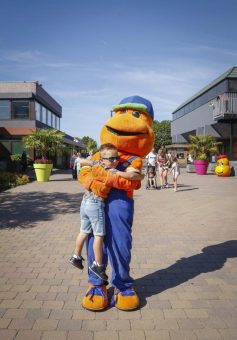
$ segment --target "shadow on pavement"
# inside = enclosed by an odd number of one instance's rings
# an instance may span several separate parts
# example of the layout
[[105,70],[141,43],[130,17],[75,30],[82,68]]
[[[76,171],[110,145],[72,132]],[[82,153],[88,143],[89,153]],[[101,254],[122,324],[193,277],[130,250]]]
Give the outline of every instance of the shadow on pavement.
[[180,190],[179,186],[177,192],[181,192],[185,191],[196,190],[200,188],[196,187],[195,187],[184,189],[181,188]]
[[141,307],[145,306],[147,302],[146,299],[151,296],[156,295],[166,290],[177,286],[189,280],[194,278],[200,274],[218,270],[222,268],[228,258],[233,258],[237,257],[237,240],[232,240],[206,247],[202,249],[202,253],[186,258],[182,258],[169,267],[157,271],[135,280],[135,288],[139,295],[141,302]]
[[29,193],[22,193],[15,195],[6,194],[2,200],[0,206],[0,229],[20,227],[23,228],[30,228],[35,226],[38,221],[52,220],[55,214],[79,214],[79,209],[83,193],[71,194],[56,192],[52,193],[36,192],[31,192]]

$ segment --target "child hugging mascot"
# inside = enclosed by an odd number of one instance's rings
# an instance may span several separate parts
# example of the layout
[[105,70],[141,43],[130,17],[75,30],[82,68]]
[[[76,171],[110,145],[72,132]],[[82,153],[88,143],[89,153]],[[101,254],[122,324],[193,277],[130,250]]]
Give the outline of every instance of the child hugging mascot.
[[[98,181],[111,188],[109,195],[105,202],[106,236],[105,235],[103,254],[103,263],[107,263],[109,258],[112,269],[112,274],[111,283],[114,288],[114,294],[109,304],[106,283],[89,271],[89,286],[85,296],[82,302],[82,306],[88,310],[99,311],[106,309],[109,305],[114,306],[121,310],[133,310],[138,308],[140,304],[139,299],[133,287],[134,281],[130,275],[130,267],[132,243],[132,227],[134,210],[133,189],[139,189],[141,185],[140,181],[131,181],[120,177],[108,171],[101,167],[92,167],[91,175],[80,173],[79,180],[84,186],[88,188],[93,180]],[[102,128],[100,136],[101,144],[106,143],[111,143],[117,147],[120,157],[119,164],[117,168],[122,171],[130,171],[141,172],[142,168],[142,157],[146,156],[152,148],[154,143],[153,121],[154,115],[152,104],[149,100],[138,96],[133,96],[124,99],[117,105],[113,106],[114,116],[109,119]],[[91,266],[94,260],[93,245],[93,234],[90,234],[87,243],[87,250],[88,266]],[[97,153],[93,158],[98,159]]]

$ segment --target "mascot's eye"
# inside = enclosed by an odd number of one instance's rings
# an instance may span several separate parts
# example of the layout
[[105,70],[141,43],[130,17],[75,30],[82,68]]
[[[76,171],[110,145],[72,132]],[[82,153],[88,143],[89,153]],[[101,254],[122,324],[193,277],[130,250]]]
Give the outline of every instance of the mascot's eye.
[[140,116],[140,112],[136,111],[132,112],[132,115],[137,118],[141,117]]

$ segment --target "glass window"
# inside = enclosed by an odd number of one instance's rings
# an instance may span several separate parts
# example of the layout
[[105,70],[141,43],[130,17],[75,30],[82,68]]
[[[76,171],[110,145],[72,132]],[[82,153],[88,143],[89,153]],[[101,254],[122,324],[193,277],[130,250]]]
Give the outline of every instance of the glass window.
[[53,123],[52,127],[55,128],[56,128],[56,116],[57,115],[53,114]]
[[55,128],[59,130],[59,117],[55,116]]
[[12,154],[22,154],[23,150],[24,150],[24,146],[22,141],[13,141],[12,144]]
[[0,100],[0,119],[11,119],[11,108],[10,101],[8,100]]
[[11,153],[11,142],[9,141],[5,141],[1,140],[1,143],[6,150],[10,153]]
[[51,120],[51,124],[52,128],[54,128],[55,120],[55,116],[52,112]]
[[48,124],[48,112],[46,108],[46,121],[45,122],[47,126]]
[[237,92],[237,80],[229,80],[229,91],[232,92]]
[[48,121],[47,119],[48,123],[46,123],[50,126],[52,126],[52,116],[51,118],[52,114],[50,110],[48,110],[48,116],[47,114]]
[[50,126],[53,127],[53,117],[54,115],[52,111],[51,114],[51,122]]
[[12,107],[13,119],[29,119],[29,101],[12,101]]
[[42,106],[42,123],[47,124],[47,119],[46,108]]
[[35,102],[35,119],[39,121],[41,121],[41,105],[37,102]]

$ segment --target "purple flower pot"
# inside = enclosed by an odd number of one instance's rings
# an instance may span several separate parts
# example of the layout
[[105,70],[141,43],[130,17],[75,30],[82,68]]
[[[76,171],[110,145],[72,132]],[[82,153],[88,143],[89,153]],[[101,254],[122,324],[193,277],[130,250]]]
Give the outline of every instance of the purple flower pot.
[[209,160],[194,160],[194,164],[195,170],[197,175],[206,175],[209,162]]

